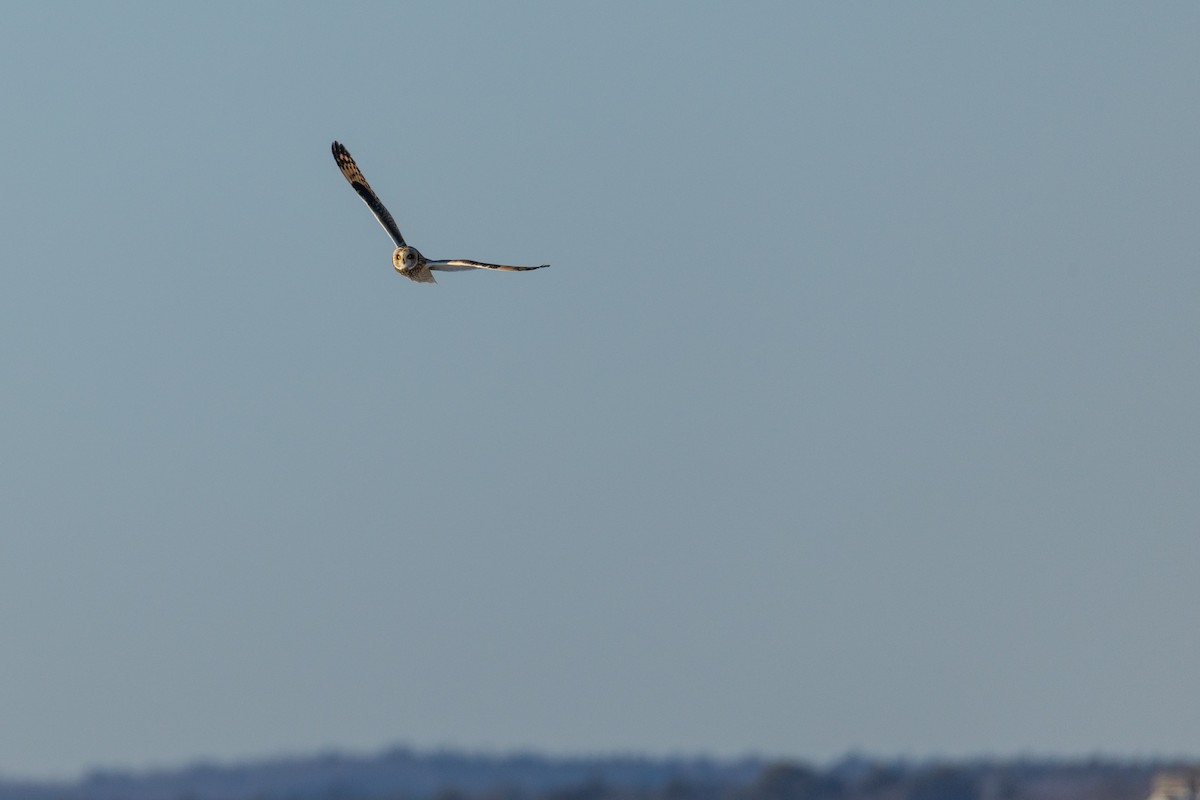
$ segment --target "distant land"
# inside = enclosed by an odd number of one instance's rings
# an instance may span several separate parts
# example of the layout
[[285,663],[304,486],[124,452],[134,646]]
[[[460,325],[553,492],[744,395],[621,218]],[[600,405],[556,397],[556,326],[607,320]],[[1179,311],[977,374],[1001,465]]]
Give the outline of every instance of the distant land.
[[1167,772],[1195,774],[1192,764],[1109,759],[1071,760],[982,759],[953,761],[898,761],[849,756],[830,766],[818,767],[799,761],[758,759],[658,758],[632,756],[555,757],[527,754],[493,756],[451,751],[421,752],[399,747],[375,755],[357,756],[338,753],[231,763],[199,763],[177,769],[138,771],[97,770],[74,782],[0,781],[0,800],[1148,800],[1155,777]]

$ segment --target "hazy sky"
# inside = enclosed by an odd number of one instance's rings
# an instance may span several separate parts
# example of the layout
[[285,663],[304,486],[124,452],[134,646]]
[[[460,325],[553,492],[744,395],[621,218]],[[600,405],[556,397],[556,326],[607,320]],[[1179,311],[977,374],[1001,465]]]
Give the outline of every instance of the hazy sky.
[[[370,751],[395,744],[561,752],[766,753],[825,761],[855,747],[877,755],[1197,754],[1200,599],[1200,4],[1085,3],[678,3],[200,4],[9,4],[1,29],[0,290],[0,775],[73,775],[93,765],[140,766],[339,748]],[[427,255],[554,265],[540,272],[449,274],[430,288],[393,274],[390,241],[337,171],[328,148],[344,141],[411,241]]]

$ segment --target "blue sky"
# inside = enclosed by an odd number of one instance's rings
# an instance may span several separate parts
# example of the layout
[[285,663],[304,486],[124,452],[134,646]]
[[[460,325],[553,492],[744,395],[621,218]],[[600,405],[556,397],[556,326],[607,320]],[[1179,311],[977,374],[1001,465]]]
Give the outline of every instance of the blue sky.
[[[824,760],[855,748],[882,755],[1196,753],[1200,516],[1200,104],[1200,7],[1073,3],[486,4],[11,5],[0,35],[3,263],[0,297],[0,524],[0,775],[71,775],[94,765],[146,766],[337,747],[370,750],[398,743],[505,750],[763,753]],[[533,274],[450,274],[429,288],[393,274],[390,242],[334,167],[331,140],[344,141],[411,241],[428,256],[554,265]]]

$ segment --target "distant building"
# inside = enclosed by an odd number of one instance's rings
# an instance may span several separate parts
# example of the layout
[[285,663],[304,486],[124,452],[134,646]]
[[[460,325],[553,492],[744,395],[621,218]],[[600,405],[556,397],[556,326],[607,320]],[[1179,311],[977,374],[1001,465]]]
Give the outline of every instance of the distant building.
[[1160,773],[1153,778],[1152,791],[1148,800],[1200,800],[1200,770],[1182,771]]

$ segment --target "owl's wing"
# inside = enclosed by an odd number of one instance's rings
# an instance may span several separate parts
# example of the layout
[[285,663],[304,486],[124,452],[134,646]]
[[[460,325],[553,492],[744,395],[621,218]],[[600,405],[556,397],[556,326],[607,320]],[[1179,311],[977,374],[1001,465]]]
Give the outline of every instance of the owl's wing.
[[397,247],[404,247],[406,243],[393,218],[386,208],[372,189],[346,148],[335,140],[332,145],[333,156],[340,170],[350,184],[372,211],[379,222],[394,241]]
[[540,269],[551,265],[545,264],[537,266],[512,266],[480,262],[469,260],[453,259],[451,260],[428,260],[426,263],[431,270],[452,271],[462,271],[472,269],[482,269],[502,271],[526,271]]

